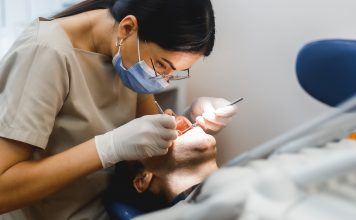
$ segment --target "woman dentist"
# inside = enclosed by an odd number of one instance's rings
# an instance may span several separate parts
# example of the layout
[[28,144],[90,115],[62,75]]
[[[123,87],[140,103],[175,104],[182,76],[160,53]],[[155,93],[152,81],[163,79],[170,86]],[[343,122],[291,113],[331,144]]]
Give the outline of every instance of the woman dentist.
[[[212,6],[209,0],[87,0],[60,13],[50,20],[40,18],[33,22],[20,36],[0,63],[0,214],[7,219],[108,219],[100,200],[100,194],[107,185],[112,169],[105,169],[122,160],[134,160],[166,154],[169,148],[177,137],[175,120],[170,116],[157,114],[152,93],[156,93],[168,86],[170,81],[190,77],[189,69],[199,59],[210,54],[213,48],[215,35],[215,24]],[[209,133],[215,133],[222,129],[236,112],[235,107],[223,107],[229,102],[223,99],[207,98],[199,98],[189,109],[188,115]]]

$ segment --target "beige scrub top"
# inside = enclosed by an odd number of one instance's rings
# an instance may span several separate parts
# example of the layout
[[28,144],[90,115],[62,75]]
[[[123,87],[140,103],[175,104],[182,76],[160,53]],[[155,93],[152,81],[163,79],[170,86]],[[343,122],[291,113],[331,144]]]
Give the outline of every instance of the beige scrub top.
[[[104,55],[73,48],[72,44],[63,28],[57,22],[37,19],[20,36],[6,55],[0,62],[0,136],[30,144],[37,147],[33,156],[34,159],[45,158],[63,151],[124,124],[135,118],[137,103],[145,99],[148,95],[139,95],[123,85],[112,64],[112,58]],[[101,203],[100,193],[106,188],[111,169],[98,171],[80,179],[51,196],[23,209],[2,215],[0,215],[0,219],[62,220],[67,219],[109,219]]]

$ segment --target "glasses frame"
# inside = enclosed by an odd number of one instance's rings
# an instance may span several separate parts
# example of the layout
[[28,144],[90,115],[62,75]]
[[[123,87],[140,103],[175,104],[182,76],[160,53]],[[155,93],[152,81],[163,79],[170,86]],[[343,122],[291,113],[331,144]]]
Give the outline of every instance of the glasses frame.
[[177,77],[179,76],[165,74],[161,74],[157,73],[157,72],[154,65],[152,58],[150,58],[151,63],[154,71],[155,73],[155,77],[151,77],[151,78],[158,79],[162,79],[162,78],[166,80],[168,82],[172,80],[181,80],[186,79],[191,77],[190,74],[190,69],[184,70],[181,72],[186,71],[187,71],[187,76]]
[[[163,74],[165,73],[161,74],[157,73],[154,63],[150,55],[150,61],[153,69],[155,73],[155,77],[149,77],[152,79],[162,79],[162,78],[166,80],[168,82],[172,80],[181,80],[186,79],[191,77],[190,74],[190,69],[184,70],[179,72],[187,71],[187,76],[180,77],[173,75]],[[145,41],[146,46],[147,46],[147,42]]]

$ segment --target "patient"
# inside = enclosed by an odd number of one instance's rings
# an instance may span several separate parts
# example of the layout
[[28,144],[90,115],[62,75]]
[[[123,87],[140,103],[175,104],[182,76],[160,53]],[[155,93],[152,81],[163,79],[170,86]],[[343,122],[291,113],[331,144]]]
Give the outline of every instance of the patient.
[[[216,159],[215,138],[205,133],[200,127],[196,127],[180,135],[175,142],[166,155],[138,161],[120,162],[116,167],[116,174],[108,191],[109,195],[106,195],[106,203],[112,215],[118,217],[115,212],[113,205],[115,201],[127,205],[139,214],[145,213],[168,207],[185,198],[193,189],[198,184],[202,182],[205,178],[218,169]],[[184,121],[188,123],[188,127],[191,123],[187,119],[177,115],[177,121]],[[187,127],[180,124],[176,127]]]

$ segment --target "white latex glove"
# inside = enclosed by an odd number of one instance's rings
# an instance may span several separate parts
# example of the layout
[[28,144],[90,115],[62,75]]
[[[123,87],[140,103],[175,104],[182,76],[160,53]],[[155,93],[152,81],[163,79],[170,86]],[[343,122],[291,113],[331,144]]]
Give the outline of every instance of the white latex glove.
[[176,124],[174,117],[166,115],[149,115],[134,120],[122,126],[104,134],[95,137],[96,148],[103,167],[106,168],[111,166],[122,160],[136,160],[154,156],[163,155],[167,153],[170,146],[172,146],[173,142],[177,137]]
[[237,113],[237,108],[235,105],[231,106],[226,106],[231,103],[227,100],[222,98],[204,97],[200,97],[191,105],[190,110],[190,118],[194,121],[208,133],[211,134],[216,134],[226,126],[231,121],[233,116]]

